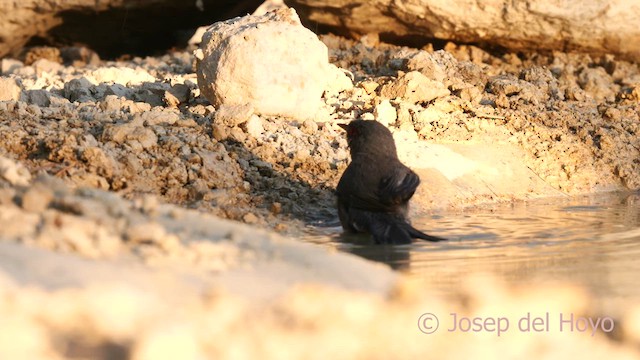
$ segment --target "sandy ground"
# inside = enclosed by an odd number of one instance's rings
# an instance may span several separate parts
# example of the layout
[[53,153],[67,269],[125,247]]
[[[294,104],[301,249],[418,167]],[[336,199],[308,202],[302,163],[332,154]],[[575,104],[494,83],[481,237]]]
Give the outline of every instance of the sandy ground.
[[[16,99],[0,102],[0,312],[0,358],[354,358],[406,358],[419,356],[537,358],[638,358],[640,308],[631,306],[613,314],[602,314],[582,290],[565,283],[541,288],[506,289],[497,279],[470,276],[469,284],[450,300],[431,295],[428,284],[414,283],[380,265],[296,241],[306,224],[336,220],[332,190],[349,159],[345,139],[336,123],[359,117],[385,122],[396,136],[401,157],[421,175],[423,183],[412,204],[415,212],[428,212],[489,202],[640,188],[639,96],[640,72],[636,63],[571,54],[491,54],[475,47],[448,45],[442,50],[400,48],[366,37],[359,42],[324,35],[333,63],[353,74],[354,89],[325,96],[328,119],[317,122],[258,116],[249,108],[226,112],[211,106],[198,94],[191,52],[176,52],[155,58],[97,61],[79,57],[73,64],[63,65],[56,49],[35,49],[21,61],[2,59],[4,97],[17,89]],[[498,336],[495,330],[422,333],[416,324],[424,312],[448,319],[450,313],[511,318],[511,329]],[[580,317],[612,317],[616,330],[559,332],[557,317],[562,314]],[[534,333],[515,330],[517,320],[528,313],[552,315],[549,330]]]

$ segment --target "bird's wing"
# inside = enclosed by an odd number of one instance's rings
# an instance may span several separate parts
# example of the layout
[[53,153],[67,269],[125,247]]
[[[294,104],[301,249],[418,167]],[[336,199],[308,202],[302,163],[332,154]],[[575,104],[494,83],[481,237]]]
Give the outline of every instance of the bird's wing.
[[414,194],[420,182],[419,176],[405,166],[398,166],[381,177],[376,177],[370,174],[366,179],[354,176],[352,181],[344,186],[345,191],[343,193],[346,197],[349,206],[354,208],[377,212],[393,212],[397,210],[399,206],[407,202]]
[[349,203],[350,207],[358,209],[370,211],[375,212],[388,212],[393,211],[395,207],[392,207],[386,204],[380,202],[379,198],[377,196],[368,194],[351,194],[349,198]]
[[401,166],[403,167],[396,167],[393,172],[382,178],[380,181],[378,189],[378,197],[380,202],[389,206],[394,206],[402,204],[408,201],[414,194],[420,182],[418,175],[407,167]]
[[351,208],[377,212],[389,211],[386,205],[381,203],[377,193],[378,187],[380,180],[379,173],[376,168],[376,163],[369,161],[362,161],[359,157],[348,166],[340,180],[336,189],[337,196],[344,205]]

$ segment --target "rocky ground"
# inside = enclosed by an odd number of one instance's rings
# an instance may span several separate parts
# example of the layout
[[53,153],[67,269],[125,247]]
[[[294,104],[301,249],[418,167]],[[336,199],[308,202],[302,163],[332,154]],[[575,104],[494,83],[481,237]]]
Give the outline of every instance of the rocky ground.
[[[499,304],[521,303],[517,293],[493,283],[472,286],[459,297],[472,300],[451,305],[443,299],[428,299],[428,289],[405,294],[411,286],[397,285],[391,271],[339,254],[333,254],[256,230],[257,226],[296,236],[306,224],[335,223],[333,188],[348,162],[348,148],[338,123],[358,117],[381,121],[392,129],[402,151],[404,142],[456,150],[460,146],[472,146],[477,156],[525,167],[542,185],[560,195],[607,190],[640,190],[640,142],[639,138],[640,70],[636,64],[605,57],[562,53],[538,54],[491,53],[476,47],[448,44],[442,50],[405,48],[381,43],[372,36],[356,41],[323,35],[332,62],[352,75],[353,88],[324,95],[327,119],[301,121],[258,114],[249,106],[215,108],[199,95],[191,51],[178,51],[159,57],[100,61],[90,50],[35,48],[20,59],[3,59],[0,83],[0,233],[4,257],[0,303],[2,314],[18,314],[0,325],[0,349],[31,349],[33,357],[60,358],[97,354],[104,358],[155,358],[176,351],[184,358],[215,354],[222,356],[228,348],[245,349],[238,357],[269,353],[279,359],[285,347],[291,358],[308,357],[312,337],[322,338],[326,355],[369,358],[424,354],[427,349],[465,358],[472,350],[456,346],[462,336],[426,338],[413,326],[423,309],[481,312],[497,304],[479,290],[496,289]],[[595,339],[570,336],[561,341],[550,334],[513,338],[529,356],[549,356],[560,349],[579,348],[592,359],[611,352],[633,359],[639,339],[632,315],[620,314],[628,320],[621,344],[600,333]],[[415,199],[425,210],[550,194],[524,182],[524,175],[513,182],[526,191],[463,196],[456,203],[440,202],[424,193]],[[590,313],[585,295],[568,287],[567,294],[555,288],[539,292],[551,295],[537,302],[536,308]],[[168,290],[137,288],[135,281],[118,285],[120,264],[140,285],[166,279]],[[422,176],[423,188],[432,188],[453,169],[449,163],[434,165],[440,175]],[[517,350],[498,346],[495,338],[481,337],[476,341],[493,355]],[[502,145],[522,155],[508,160],[492,156]],[[291,288],[291,283],[322,281],[332,288]],[[386,339],[391,327],[400,341],[385,349],[374,346]],[[245,299],[271,293],[266,308],[247,303]],[[109,274],[94,282],[93,276],[67,280],[78,271]],[[361,334],[366,342],[337,341],[352,333]],[[340,314],[341,322],[323,320],[328,311]],[[14,246],[15,242],[61,254]],[[218,288],[235,289],[235,294],[217,294]],[[244,227],[219,218],[242,221],[254,227]],[[126,309],[103,315],[118,303]],[[78,256],[95,260],[80,265]],[[330,297],[335,308],[324,308]],[[49,303],[45,308],[30,305]]]
[[332,62],[353,74],[355,87],[347,91],[324,94],[329,116],[320,122],[260,116],[249,106],[214,108],[199,96],[190,52],[177,52],[157,58],[136,58],[126,61],[75,61],[74,66],[62,65],[58,49],[33,49],[21,62],[3,58],[3,100],[0,105],[2,152],[24,163],[31,171],[51,174],[77,186],[87,186],[113,191],[131,199],[141,194],[154,194],[166,202],[206,211],[223,217],[283,230],[287,219],[309,221],[334,218],[332,189],[348,161],[346,142],[336,123],[356,118],[377,119],[405,138],[419,138],[433,144],[487,144],[505,142],[523,150],[524,157],[519,160],[550,186],[568,195],[607,189],[640,189],[640,141],[637,135],[640,77],[638,65],[607,57],[597,58],[573,54],[492,54],[472,46],[447,45],[443,51],[421,50],[387,45],[365,37],[360,43],[326,35],[322,40],[329,46]]

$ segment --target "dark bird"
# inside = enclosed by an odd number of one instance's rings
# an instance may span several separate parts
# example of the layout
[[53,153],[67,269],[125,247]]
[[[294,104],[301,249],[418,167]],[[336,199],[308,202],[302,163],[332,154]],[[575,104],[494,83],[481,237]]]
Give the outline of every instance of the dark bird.
[[347,124],[338,125],[346,130],[351,156],[351,162],[343,174],[336,189],[338,210],[340,221],[345,231],[370,233],[376,243],[392,243],[401,244],[410,243],[412,238],[416,238],[432,241],[440,241],[445,239],[428,235],[412,227],[407,218],[409,200],[414,194],[420,182],[418,175],[399,161],[394,140],[389,130],[377,121],[355,120]]

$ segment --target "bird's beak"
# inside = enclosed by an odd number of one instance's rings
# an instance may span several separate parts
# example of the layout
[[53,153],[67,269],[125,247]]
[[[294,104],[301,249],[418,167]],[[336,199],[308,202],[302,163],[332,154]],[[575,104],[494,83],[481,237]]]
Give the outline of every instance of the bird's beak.
[[349,124],[336,124],[344,130],[347,131],[349,126]]

